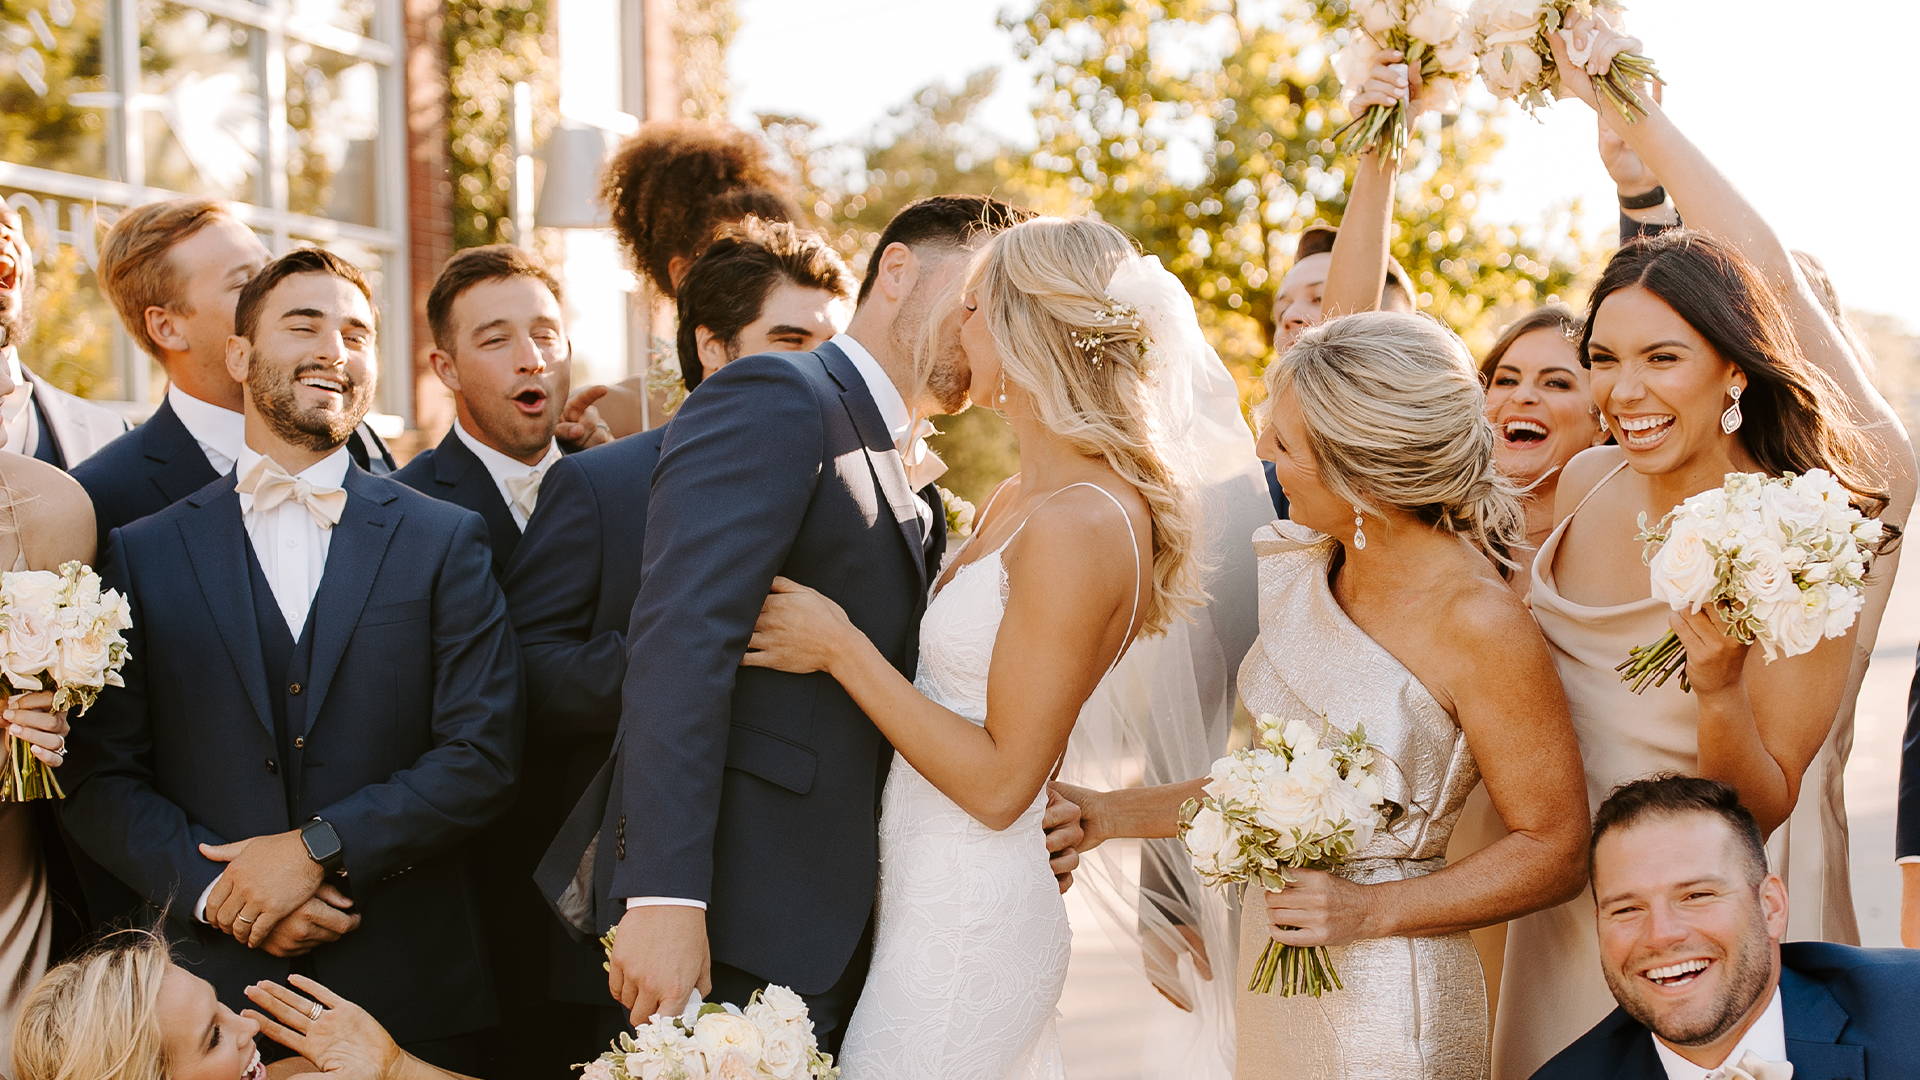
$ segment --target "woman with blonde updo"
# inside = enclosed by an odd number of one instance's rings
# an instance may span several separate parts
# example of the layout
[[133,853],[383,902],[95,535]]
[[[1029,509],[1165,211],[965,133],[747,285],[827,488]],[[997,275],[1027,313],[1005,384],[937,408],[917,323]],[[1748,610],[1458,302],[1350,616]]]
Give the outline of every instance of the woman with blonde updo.
[[[13,1040],[12,1080],[265,1080],[296,1075],[306,1080],[337,1076],[345,1080],[469,1080],[404,1054],[372,1016],[308,978],[292,976],[302,992],[267,981],[248,988],[248,997],[263,1010],[236,1013],[218,1000],[211,985],[173,962],[165,939],[155,932],[121,931],[91,952],[50,970],[23,999]],[[263,1032],[299,1055],[266,1065],[255,1039]]]
[[[1380,749],[1376,768],[1398,813],[1338,875],[1303,871],[1284,892],[1249,895],[1243,900],[1239,984],[1245,987],[1264,942],[1328,947],[1346,989],[1318,999],[1240,994],[1236,1076],[1412,1077],[1481,1080],[1488,1072],[1488,1018],[1478,960],[1465,931],[1568,900],[1582,885],[1586,814],[1580,798],[1580,764],[1564,697],[1540,633],[1506,579],[1524,535],[1521,506],[1494,462],[1494,439],[1474,365],[1458,338],[1427,317],[1392,312],[1345,316],[1309,330],[1269,368],[1262,448],[1292,499],[1293,516],[1258,532],[1261,636],[1239,673],[1245,709],[1342,733],[1361,726]],[[1117,792],[1068,791],[1083,806],[1087,849],[1112,836],[1172,836],[1179,806],[1205,783]],[[1462,804],[1483,777],[1509,834],[1452,867],[1442,857]]]
[[[1070,931],[1057,884],[1048,868],[1041,822],[1048,779],[1086,702],[1137,636],[1159,634],[1202,600],[1188,492],[1157,443],[1162,376],[1153,339],[1181,340],[1194,316],[1185,292],[1120,230],[1092,220],[1035,219],[996,234],[970,269],[957,310],[933,321],[936,336],[954,336],[971,374],[971,397],[1006,416],[1019,442],[1020,472],[986,503],[974,534],[941,575],[921,624],[918,675],[910,684],[830,600],[782,579],[767,603],[744,663],[795,672],[825,671],[838,681],[897,749],[882,800],[879,847],[881,869],[872,964],[839,1059],[849,1080],[910,1076],[963,1078],[1059,1077],[1062,1067],[1052,1022],[1067,970]],[[936,341],[927,356],[950,355],[950,341]]]

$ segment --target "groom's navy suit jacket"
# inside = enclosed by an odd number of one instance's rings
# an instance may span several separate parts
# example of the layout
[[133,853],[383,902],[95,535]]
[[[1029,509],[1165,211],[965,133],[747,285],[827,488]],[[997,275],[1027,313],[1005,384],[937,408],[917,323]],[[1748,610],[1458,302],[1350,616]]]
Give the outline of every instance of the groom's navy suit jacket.
[[[1887,1080],[1914,1076],[1920,1069],[1920,1022],[1916,1022],[1916,1002],[1920,1002],[1920,952],[1897,949],[1865,949],[1828,943],[1800,942],[1782,944],[1781,998],[1787,1050],[1795,1080]],[[1665,1080],[1666,1074],[1653,1047],[1649,1030],[1618,1009],[1534,1074],[1533,1080]]]
[[[284,668],[268,660],[269,620],[278,607],[254,563],[231,473],[162,511],[112,533],[104,579],[129,597],[133,618],[123,689],[108,689],[74,732],[63,823],[85,852],[145,904],[129,912],[113,890],[90,889],[97,916],[148,919],[166,905],[178,955],[232,1004],[250,982],[303,970],[371,1011],[403,1042],[448,1037],[492,1024],[495,1011],[462,843],[507,806],[521,746],[519,661],[478,517],[350,467],[343,516],[334,528],[309,624]],[[317,816],[332,822],[344,846],[345,886],[365,920],[357,930],[291,963],[243,946],[194,920],[194,903],[223,868],[195,847],[283,832]]]
[[540,867],[543,888],[562,910],[585,901],[596,933],[620,920],[625,897],[662,896],[705,901],[713,960],[805,993],[826,992],[853,960],[871,913],[877,876],[877,803],[892,751],[873,725],[830,676],[789,674],[739,665],[772,579],[783,575],[832,597],[896,669],[911,675],[917,662],[917,633],[933,560],[897,450],[856,367],[830,343],[812,353],[752,356],[735,362],[705,380],[666,429],[647,516],[641,583],[630,621],[620,724],[605,793],[589,791]]

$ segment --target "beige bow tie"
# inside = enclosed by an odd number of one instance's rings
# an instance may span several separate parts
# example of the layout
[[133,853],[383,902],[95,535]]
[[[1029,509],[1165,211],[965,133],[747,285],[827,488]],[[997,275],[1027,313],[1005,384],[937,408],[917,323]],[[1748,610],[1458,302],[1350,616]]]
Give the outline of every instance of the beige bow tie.
[[289,474],[271,459],[263,457],[240,480],[236,489],[239,494],[251,496],[253,512],[265,513],[289,501],[302,504],[323,529],[330,529],[340,521],[348,496],[341,486],[319,487]]
[[508,476],[505,480],[505,485],[511,504],[526,518],[530,518],[534,512],[545,471],[543,466],[532,472],[515,476]]
[[932,451],[925,440],[939,432],[930,421],[922,419],[899,449],[909,482],[910,489],[917,492],[941,478],[948,468],[939,456]]
[[1757,1054],[1749,1051],[1736,1063],[1723,1066],[1709,1075],[1708,1080],[1791,1080],[1795,1067],[1789,1062],[1777,1062],[1764,1059]]

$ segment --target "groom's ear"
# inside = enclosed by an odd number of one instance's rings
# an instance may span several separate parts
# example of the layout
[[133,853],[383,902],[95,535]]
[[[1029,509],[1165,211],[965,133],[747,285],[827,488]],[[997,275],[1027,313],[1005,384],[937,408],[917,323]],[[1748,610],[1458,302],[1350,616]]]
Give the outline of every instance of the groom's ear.
[[913,289],[920,272],[920,262],[912,248],[905,243],[893,242],[875,256],[878,261],[878,271],[875,281],[875,289],[882,297],[896,304],[903,300]]

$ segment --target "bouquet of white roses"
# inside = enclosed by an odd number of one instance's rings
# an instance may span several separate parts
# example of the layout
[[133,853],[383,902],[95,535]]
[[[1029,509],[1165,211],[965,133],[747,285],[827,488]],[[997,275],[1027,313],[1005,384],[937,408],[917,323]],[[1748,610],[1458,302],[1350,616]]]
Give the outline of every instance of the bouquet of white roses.
[[[1464,0],[1355,0],[1352,6],[1354,21],[1352,37],[1335,60],[1336,74],[1349,90],[1362,84],[1377,52],[1386,50],[1399,51],[1410,69],[1418,74],[1432,107],[1445,114],[1458,111],[1464,85],[1472,79],[1477,63],[1474,42],[1467,23]],[[1334,134],[1343,153],[1354,155],[1386,144],[1396,156],[1408,145],[1407,106],[1397,103],[1392,106],[1372,105]]]
[[[85,713],[105,686],[122,686],[118,672],[127,654],[122,632],[132,626],[127,600],[115,590],[104,590],[93,569],[71,560],[57,571],[13,571],[0,574],[0,701],[15,692],[53,690],[53,709]],[[65,797],[52,771],[31,755],[24,741],[11,737],[0,741],[5,756],[0,775],[0,802]]]
[[[1212,885],[1248,883],[1276,893],[1289,885],[1291,869],[1336,870],[1370,841],[1398,809],[1384,799],[1379,779],[1370,772],[1374,752],[1361,727],[1322,746],[1320,733],[1304,721],[1258,716],[1255,744],[1215,761],[1201,796],[1182,807],[1181,835],[1201,879]],[[1270,994],[1278,977],[1282,996],[1319,995],[1342,986],[1325,947],[1284,946],[1270,940],[1256,965],[1248,990]]]
[[[1547,106],[1560,81],[1548,35],[1625,10],[1620,0],[1474,0],[1467,19],[1477,48],[1482,81],[1497,99],[1518,101],[1531,112]],[[1638,88],[1660,79],[1653,61],[1638,53],[1621,53],[1613,57],[1609,70],[1593,79],[1596,91],[1610,99],[1630,123],[1645,113]],[[1591,58],[1586,44],[1568,39],[1569,60],[1582,65]]]
[[[1741,643],[1759,643],[1768,662],[1809,652],[1823,639],[1844,636],[1864,604],[1865,576],[1884,531],[1880,521],[1867,517],[1851,504],[1847,490],[1826,470],[1814,469],[1802,475],[1727,474],[1723,486],[1689,497],[1653,527],[1640,520],[1654,596],[1678,611],[1696,612],[1710,606],[1722,616],[1729,635]],[[1656,642],[1635,648],[1618,669],[1637,694],[1680,672],[1682,690],[1690,689],[1685,672],[1686,655],[1678,637],[1671,630]]]
[[[771,985],[754,993],[744,1009],[731,1004],[703,1003],[696,994],[678,1017],[657,1015],[630,1034],[618,1035],[610,1049],[594,1061],[579,1066],[582,1080],[832,1080],[841,1074],[830,1056],[819,1050],[806,1004],[798,994],[783,986]],[[600,940],[610,953],[617,927]]]

